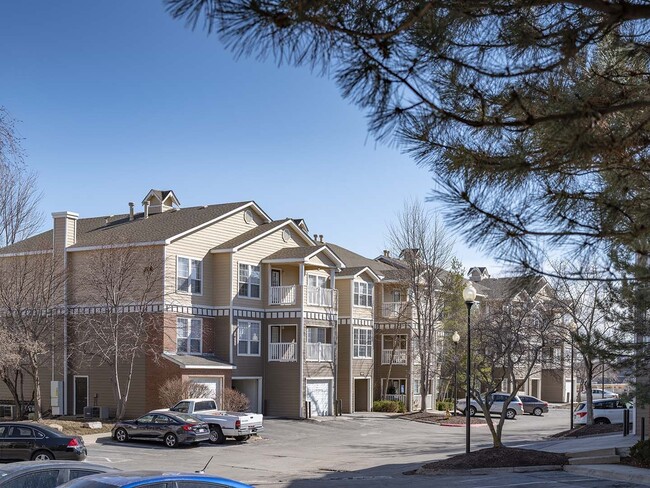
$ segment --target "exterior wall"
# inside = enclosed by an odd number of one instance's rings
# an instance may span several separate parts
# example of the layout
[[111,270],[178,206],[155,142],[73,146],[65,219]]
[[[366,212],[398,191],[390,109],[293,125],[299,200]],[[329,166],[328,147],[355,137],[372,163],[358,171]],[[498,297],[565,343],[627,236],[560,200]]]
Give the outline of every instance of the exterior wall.
[[541,372],[541,398],[548,402],[556,402],[561,403],[565,401],[564,388],[565,390],[565,380],[561,370],[546,369]]
[[337,350],[338,359],[336,393],[336,399],[342,399],[342,410],[345,414],[353,412],[353,393],[354,389],[352,377],[352,329],[350,324],[338,324],[338,352]]
[[343,279],[339,280],[337,279],[335,284],[338,291],[338,304],[339,302],[338,313],[339,317],[352,317],[352,294],[351,287],[352,279]]

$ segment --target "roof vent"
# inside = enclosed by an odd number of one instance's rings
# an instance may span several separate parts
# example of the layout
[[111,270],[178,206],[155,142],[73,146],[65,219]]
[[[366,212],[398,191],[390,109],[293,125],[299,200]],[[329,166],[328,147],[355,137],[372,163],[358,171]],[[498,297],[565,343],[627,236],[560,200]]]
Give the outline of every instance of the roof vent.
[[388,258],[389,256],[390,258],[390,251],[388,250],[383,250],[383,256]]
[[202,208],[204,209],[208,208],[208,205],[203,205]]
[[129,221],[133,221],[134,219],[134,202],[129,202]]

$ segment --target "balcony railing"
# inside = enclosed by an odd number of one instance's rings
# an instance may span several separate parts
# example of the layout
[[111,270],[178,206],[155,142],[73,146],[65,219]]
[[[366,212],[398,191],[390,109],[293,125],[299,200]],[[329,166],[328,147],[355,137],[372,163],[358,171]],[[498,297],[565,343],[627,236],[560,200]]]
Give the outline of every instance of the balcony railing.
[[294,362],[297,360],[296,349],[296,345],[295,341],[290,343],[269,343],[269,361],[290,362]]
[[405,315],[406,310],[409,302],[384,302],[382,305],[382,316],[385,318],[397,318]]
[[333,308],[337,308],[337,290],[333,289],[318,287],[308,286],[306,287],[307,301],[307,305],[318,306]]
[[308,361],[331,362],[333,359],[333,348],[332,344],[322,343],[306,343],[306,358]]
[[401,401],[402,403],[406,403],[406,395],[390,394],[386,394],[382,395],[382,400],[395,401]]
[[401,349],[394,350],[382,350],[382,364],[407,364],[407,350]]
[[269,305],[294,305],[296,302],[296,285],[291,285],[289,286],[274,286],[270,287]]

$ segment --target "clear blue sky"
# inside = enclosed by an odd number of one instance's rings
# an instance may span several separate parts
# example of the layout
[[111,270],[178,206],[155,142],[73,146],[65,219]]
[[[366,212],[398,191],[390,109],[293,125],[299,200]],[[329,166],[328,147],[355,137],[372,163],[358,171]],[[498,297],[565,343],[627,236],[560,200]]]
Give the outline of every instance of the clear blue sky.
[[[0,4],[0,103],[17,119],[30,167],[38,172],[47,227],[53,211],[71,210],[85,217],[128,212],[128,201],[139,204],[150,188],[174,190],[183,207],[253,199],[274,218],[304,217],[312,233],[324,234],[326,239],[372,258],[386,247],[386,229],[408,198],[424,200],[434,184],[429,173],[393,147],[377,144],[369,134],[363,112],[342,99],[334,82],[311,73],[307,68],[277,67],[273,60],[235,59],[216,38],[188,29],[182,22],[172,20],[159,0],[113,0],[109,2],[27,0]],[[465,266],[487,265],[496,272],[493,261],[465,247],[458,237],[455,251]]]

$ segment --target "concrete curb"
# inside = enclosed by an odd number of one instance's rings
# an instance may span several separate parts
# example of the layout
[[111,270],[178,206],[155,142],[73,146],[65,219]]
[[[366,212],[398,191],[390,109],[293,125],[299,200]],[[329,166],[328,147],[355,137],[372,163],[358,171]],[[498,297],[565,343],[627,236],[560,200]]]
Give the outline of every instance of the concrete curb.
[[[448,427],[461,427],[465,428],[466,424],[464,424],[444,423],[438,423],[438,425]],[[471,422],[470,427],[480,427],[487,426],[487,423],[472,423]]]
[[87,434],[82,436],[84,443],[86,446],[96,444],[99,439],[111,440],[111,433],[109,432],[101,432],[103,433],[91,434]]
[[621,465],[613,465],[565,465],[563,470],[569,473],[616,481],[621,481],[646,485],[650,487],[650,470],[631,466]]
[[453,469],[443,470],[431,470],[423,468],[415,470],[414,474],[419,475],[426,475],[430,476],[441,475],[485,475],[511,472],[512,473],[542,472],[551,471],[562,471],[564,466],[558,465],[541,465],[539,466],[500,467],[494,468]]

